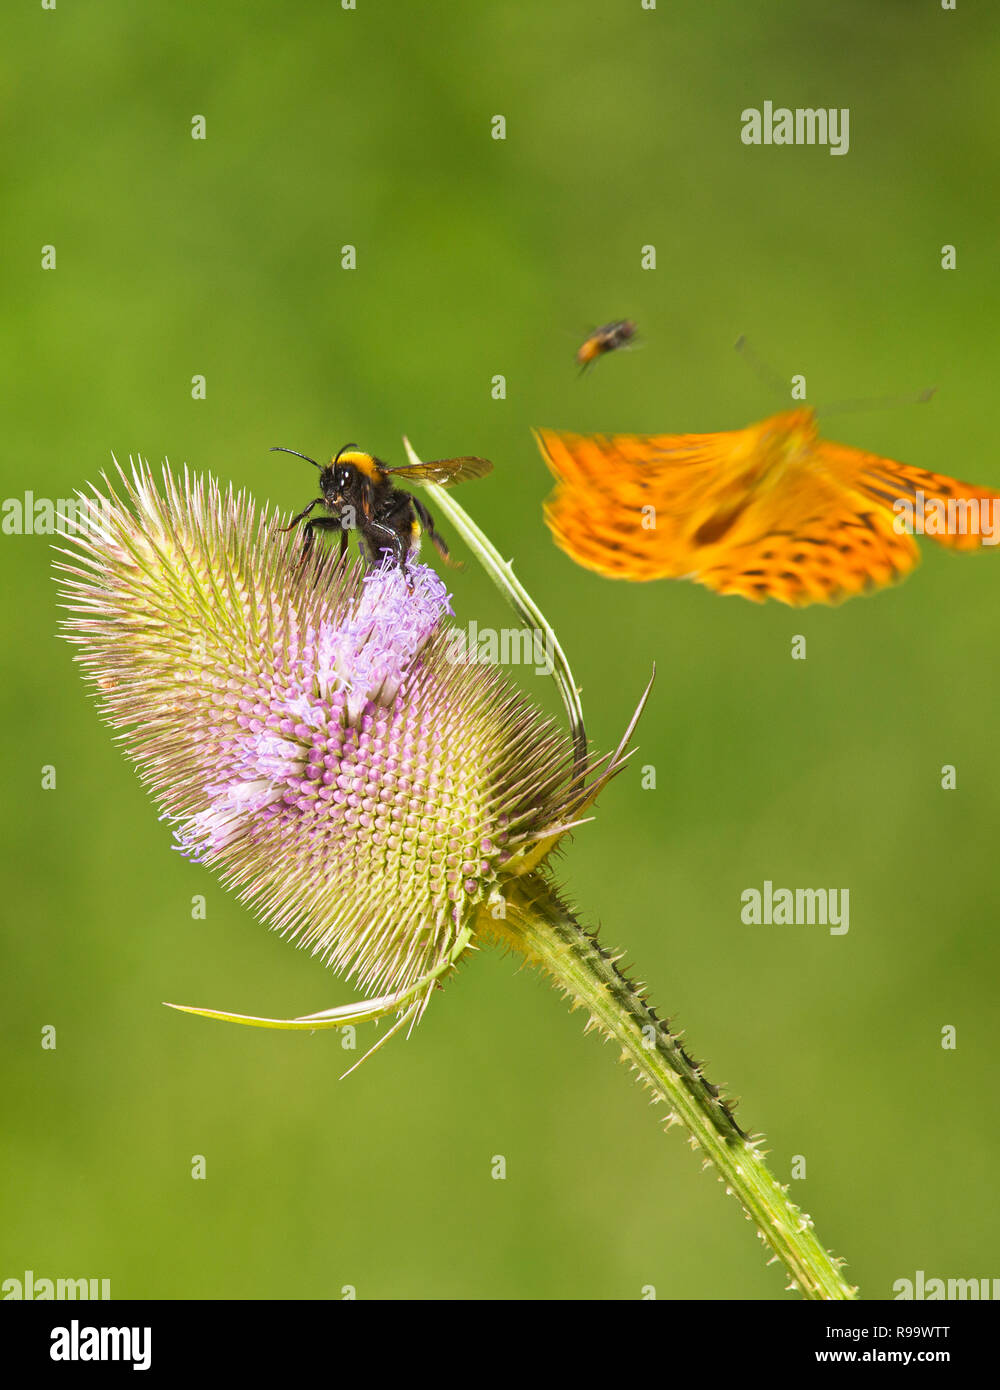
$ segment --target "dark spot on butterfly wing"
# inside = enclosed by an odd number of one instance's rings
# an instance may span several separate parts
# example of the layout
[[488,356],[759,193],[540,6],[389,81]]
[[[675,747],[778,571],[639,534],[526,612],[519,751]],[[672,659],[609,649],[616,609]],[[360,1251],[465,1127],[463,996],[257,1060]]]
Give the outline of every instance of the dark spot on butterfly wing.
[[729,531],[746,508],[750,499],[745,497],[734,507],[727,511],[717,513],[704,522],[695,532],[692,537],[693,544],[699,546],[712,544],[718,541]]

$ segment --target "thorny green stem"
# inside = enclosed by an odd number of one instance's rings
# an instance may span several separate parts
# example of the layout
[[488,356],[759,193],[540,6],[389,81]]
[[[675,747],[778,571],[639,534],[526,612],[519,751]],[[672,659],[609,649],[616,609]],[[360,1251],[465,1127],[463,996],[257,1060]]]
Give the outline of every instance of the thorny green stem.
[[[476,524],[444,488],[435,484],[425,484],[425,489],[432,497],[436,509],[448,518],[515,612],[535,630],[542,634],[547,644],[546,650],[553,653],[553,675],[564,701],[574,745],[575,770],[582,771],[587,759],[587,739],[581,700],[568,661],[550,625],[514,573],[512,563],[503,560],[500,554]],[[404,435],[403,442],[411,463],[418,465],[421,461]]]
[[667,1110],[666,1128],[680,1122],[716,1169],[727,1191],[736,1196],[761,1237],[791,1276],[790,1288],[813,1300],[852,1300],[859,1294],[841,1275],[842,1262],[829,1255],[815,1235],[811,1218],[794,1204],[763,1162],[759,1138],[752,1139],[738,1126],[729,1106],[685,1050],[678,1037],[644,1000],[640,991],[617,968],[616,959],[581,927],[545,878],[534,873],[509,885],[505,921],[493,921],[485,912],[480,926],[545,970],[573,1001],[573,1007],[585,1007],[591,1016],[588,1025],[620,1044],[622,1055]]

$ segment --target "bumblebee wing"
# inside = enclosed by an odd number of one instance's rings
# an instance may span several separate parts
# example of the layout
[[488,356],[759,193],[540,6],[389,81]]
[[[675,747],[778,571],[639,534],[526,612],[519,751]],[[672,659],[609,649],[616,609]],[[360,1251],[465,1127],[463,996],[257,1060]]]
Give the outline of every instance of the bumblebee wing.
[[387,469],[386,472],[396,478],[434,484],[449,487],[464,481],[480,478],[491,472],[493,466],[490,460],[469,456],[457,458],[424,462],[418,465],[409,465]]

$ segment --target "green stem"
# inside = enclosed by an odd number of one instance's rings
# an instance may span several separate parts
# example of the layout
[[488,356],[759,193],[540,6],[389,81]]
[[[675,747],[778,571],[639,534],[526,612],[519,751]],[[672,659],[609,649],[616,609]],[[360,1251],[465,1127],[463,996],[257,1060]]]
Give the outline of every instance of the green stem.
[[764,1164],[759,1147],[761,1138],[751,1139],[738,1125],[727,1103],[632,983],[617,969],[616,958],[602,948],[595,936],[584,931],[544,878],[534,873],[508,885],[505,921],[484,920],[480,926],[545,970],[575,1003],[589,1010],[590,1024],[622,1046],[622,1060],[628,1061],[669,1113],[665,1125],[681,1123],[715,1168],[727,1191],[736,1196],[764,1242],[790,1273],[793,1288],[810,1300],[851,1300],[859,1295],[841,1275],[841,1262],[829,1255],[815,1235],[811,1219],[789,1200],[787,1193]]

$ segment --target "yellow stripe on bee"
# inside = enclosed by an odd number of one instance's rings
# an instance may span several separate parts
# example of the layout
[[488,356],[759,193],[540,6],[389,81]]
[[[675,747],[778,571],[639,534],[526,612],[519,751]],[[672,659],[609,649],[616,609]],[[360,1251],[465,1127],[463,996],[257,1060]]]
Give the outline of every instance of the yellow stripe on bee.
[[373,481],[378,481],[382,472],[379,462],[371,455],[362,451],[349,450],[341,452],[336,459],[331,460],[331,464],[354,466],[364,475]]

